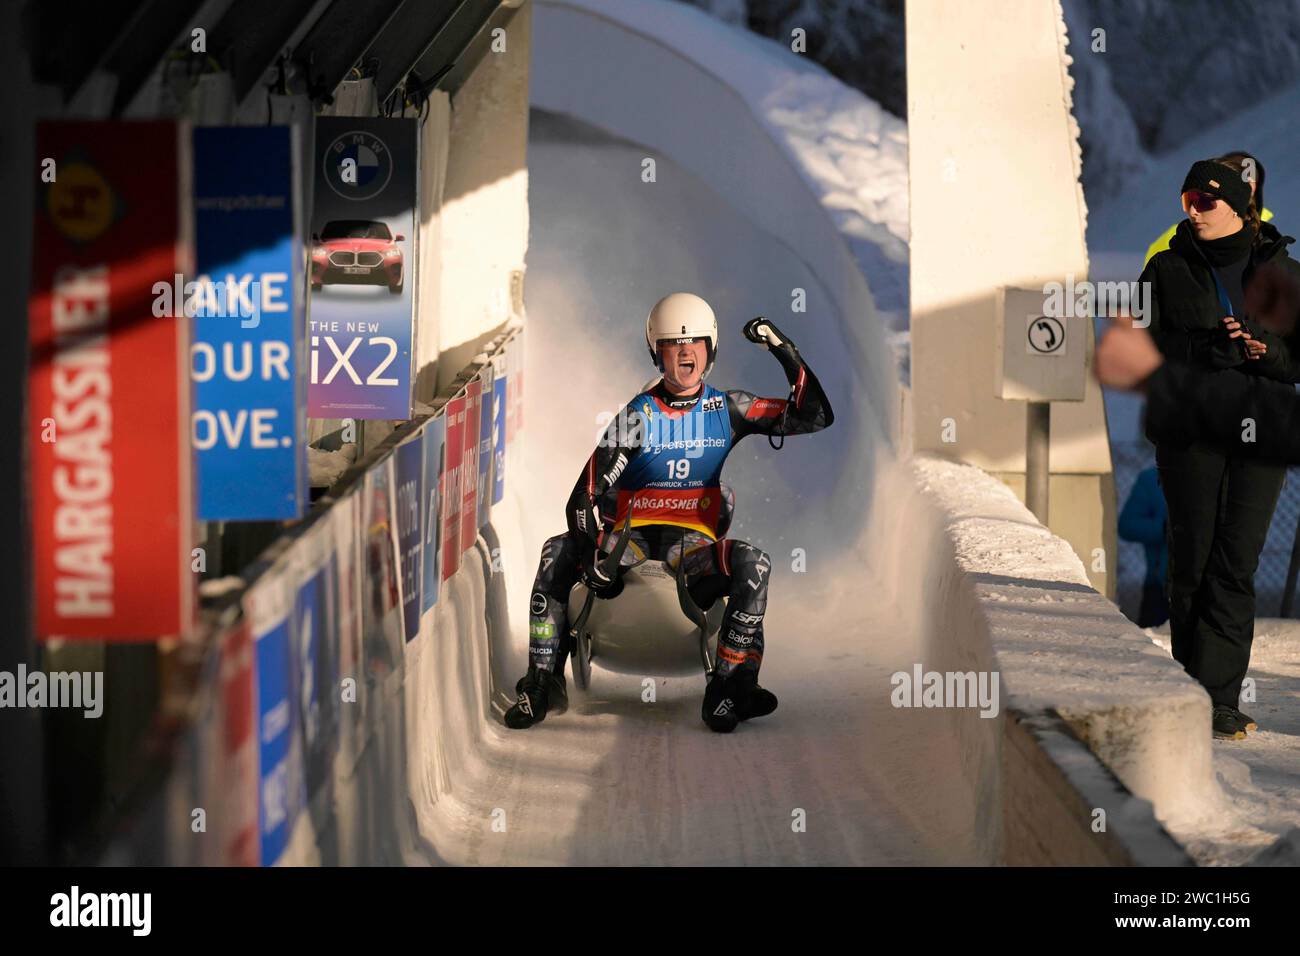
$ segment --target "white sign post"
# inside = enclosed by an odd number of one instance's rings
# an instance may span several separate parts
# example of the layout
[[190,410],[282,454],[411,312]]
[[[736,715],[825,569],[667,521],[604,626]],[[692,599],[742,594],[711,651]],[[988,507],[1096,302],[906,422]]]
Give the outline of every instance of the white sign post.
[[1050,403],[1054,401],[1083,401],[1086,387],[1086,316],[1044,314],[1046,295],[1043,291],[1001,287],[997,299],[995,395],[1002,400],[1027,402],[1025,505],[1045,526],[1048,522],[1050,459]]

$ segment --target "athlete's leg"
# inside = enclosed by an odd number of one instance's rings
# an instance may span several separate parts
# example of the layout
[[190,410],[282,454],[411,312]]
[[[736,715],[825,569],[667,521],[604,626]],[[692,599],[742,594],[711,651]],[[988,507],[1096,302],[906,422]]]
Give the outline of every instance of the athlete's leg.
[[569,648],[567,609],[568,594],[579,572],[579,541],[566,534],[550,538],[544,544],[530,600],[529,669],[516,685],[517,701],[505,713],[505,724],[512,729],[524,729],[542,721],[549,712],[560,713],[567,709],[567,691],[563,672]]
[[742,720],[769,714],[778,706],[775,695],[757,685],[764,649],[763,619],[765,614],[771,563],[766,552],[745,542],[725,539],[690,551],[683,557],[690,594],[699,606],[707,609],[722,595],[728,595],[728,604],[719,633],[714,674],[706,689],[702,710],[702,718],[716,732],[729,732]]
[[730,597],[719,633],[716,672],[725,678],[738,671],[756,679],[762,661],[764,646],[763,619],[765,614],[771,563],[767,553],[746,542],[729,539],[722,540],[688,551],[685,557],[687,582],[692,596],[701,607],[709,607],[721,594]]
[[567,533],[549,538],[544,544],[530,597],[529,614],[530,627],[529,642],[529,663],[539,669],[562,676],[569,652],[567,605],[570,591],[580,573],[580,551],[578,539]]

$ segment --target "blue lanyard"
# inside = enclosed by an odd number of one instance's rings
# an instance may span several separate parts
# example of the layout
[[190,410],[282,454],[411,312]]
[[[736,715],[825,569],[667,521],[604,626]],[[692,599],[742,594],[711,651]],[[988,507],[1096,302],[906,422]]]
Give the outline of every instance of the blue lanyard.
[[1214,281],[1220,303],[1224,311],[1224,316],[1234,316],[1234,310],[1230,299],[1224,287],[1217,274],[1217,270],[1211,267],[1211,271]]

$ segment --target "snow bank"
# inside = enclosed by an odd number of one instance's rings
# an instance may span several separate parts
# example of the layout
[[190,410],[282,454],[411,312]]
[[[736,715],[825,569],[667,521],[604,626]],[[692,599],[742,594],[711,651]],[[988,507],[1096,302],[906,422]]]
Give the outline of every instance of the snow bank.
[[1133,794],[1154,804],[1156,816],[1170,828],[1183,828],[1216,811],[1222,801],[1212,773],[1208,699],[1203,690],[1088,584],[1082,565],[1067,544],[1043,528],[1005,485],[974,467],[922,457],[913,464],[922,492],[936,503],[960,573],[971,591],[974,612],[961,633],[949,636],[957,644],[988,642],[991,665],[1001,673],[1004,707],[1019,720],[1060,717]]

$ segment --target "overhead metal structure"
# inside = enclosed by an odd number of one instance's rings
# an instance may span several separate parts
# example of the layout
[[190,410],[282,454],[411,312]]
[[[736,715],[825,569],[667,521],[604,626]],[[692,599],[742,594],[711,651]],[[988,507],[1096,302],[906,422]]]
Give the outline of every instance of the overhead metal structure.
[[[470,0],[455,0],[455,2],[422,4],[404,3],[366,52],[376,60],[374,80],[380,102],[387,99],[402,82],[425,54],[444,33],[449,24],[470,4]],[[421,75],[420,80],[431,79]]]
[[[517,4],[498,3],[491,0],[467,0],[462,14],[452,20],[416,63],[414,70],[420,77],[438,77],[436,88],[453,92],[463,83],[463,79],[486,51],[490,31],[484,29],[498,12],[507,20],[514,15]],[[475,39],[481,37],[486,41],[475,45]],[[453,75],[459,76],[459,81],[453,80]]]
[[193,0],[29,0],[23,8],[23,37],[31,56],[34,81],[57,88],[66,104],[99,72],[109,73],[116,83],[111,114],[119,117],[173,51],[189,54],[190,31],[199,25],[207,27],[207,56],[230,74],[237,103],[256,92],[268,71],[286,51],[309,83],[309,96],[324,102],[355,66],[374,78],[380,99],[386,99],[414,72],[421,94],[437,88],[455,91],[489,48],[491,27],[506,24],[525,0]]
[[146,82],[158,63],[163,60],[203,5],[203,0],[147,0],[141,4],[117,43],[103,63],[103,68],[118,78],[111,115],[120,116]]
[[212,32],[210,50],[215,59],[230,73],[236,103],[243,102],[300,30],[303,24],[315,14],[321,17],[331,4],[323,4],[315,0],[234,0]]
[[[412,4],[399,0],[343,0],[334,3],[321,15],[294,51],[293,59],[307,74],[313,99],[329,96],[355,65],[366,65],[368,49],[401,7]],[[446,0],[430,3],[426,0],[424,6],[435,8],[446,6]]]

